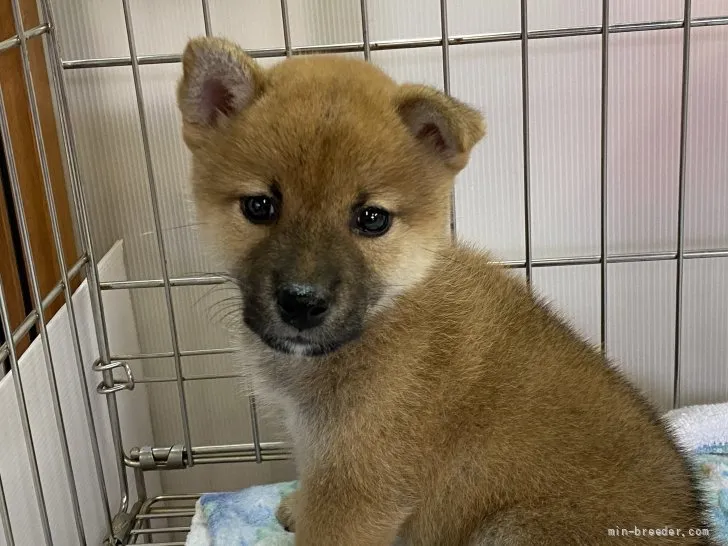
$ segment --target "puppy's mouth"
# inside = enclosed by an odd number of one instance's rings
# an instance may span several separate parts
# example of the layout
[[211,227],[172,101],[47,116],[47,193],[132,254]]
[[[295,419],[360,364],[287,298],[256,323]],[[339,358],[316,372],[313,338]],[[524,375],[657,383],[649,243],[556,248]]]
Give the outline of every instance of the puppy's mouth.
[[271,348],[278,352],[289,355],[314,357],[319,356],[323,356],[334,352],[342,346],[345,342],[332,342],[324,343],[312,341],[301,336],[287,337],[283,337],[265,333],[261,334],[257,334],[263,342]]
[[244,322],[252,332],[269,347],[277,352],[288,355],[314,357],[323,356],[333,353],[346,344],[359,338],[361,334],[360,328],[349,328],[334,332],[329,328],[315,332],[296,332],[293,328],[271,326],[272,321],[275,325],[275,320],[261,321],[256,313],[244,313]]

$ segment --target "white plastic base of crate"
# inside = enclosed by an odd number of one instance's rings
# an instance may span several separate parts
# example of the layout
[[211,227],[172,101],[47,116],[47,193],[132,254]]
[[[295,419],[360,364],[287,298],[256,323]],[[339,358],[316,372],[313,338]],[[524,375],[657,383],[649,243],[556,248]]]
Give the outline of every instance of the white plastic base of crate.
[[[69,316],[65,305],[48,323],[48,335],[55,369],[86,537],[89,544],[100,544],[107,534],[104,513],[90,445],[90,439],[83,406],[82,395],[69,327]],[[71,497],[61,454],[61,448],[52,406],[43,350],[39,339],[18,359],[27,402],[31,428],[54,544],[78,544],[71,505]],[[15,544],[44,544],[39,511],[31,479],[31,469],[24,441],[12,375],[8,374],[0,380],[0,471],[6,496]],[[106,400],[94,391],[101,377],[90,369],[98,354],[91,310],[88,284],[84,281],[73,297],[92,408],[98,433],[106,485],[110,500],[112,514],[116,512],[120,496]],[[109,291],[104,293],[105,310],[110,344],[114,352],[124,354],[139,352],[135,320],[128,291]],[[124,392],[118,399],[125,446],[142,445],[151,441],[152,432],[145,386],[140,384],[133,392]],[[117,242],[99,263],[100,280],[126,279],[123,242]],[[147,476],[148,494],[153,496],[159,493],[159,476],[153,473]],[[0,523],[0,546],[6,546],[2,528]],[[129,479],[133,500],[135,495],[133,478],[130,474]]]

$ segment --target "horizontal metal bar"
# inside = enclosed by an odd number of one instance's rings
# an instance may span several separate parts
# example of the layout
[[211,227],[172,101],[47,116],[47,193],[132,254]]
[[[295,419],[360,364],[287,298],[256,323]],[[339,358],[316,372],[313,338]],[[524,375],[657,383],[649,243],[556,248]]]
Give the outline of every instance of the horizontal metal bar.
[[146,535],[166,533],[172,533],[177,532],[181,533],[190,531],[190,526],[180,526],[178,527],[152,528],[146,529],[136,529],[131,531],[130,534],[131,536],[138,535]]
[[[215,457],[195,456],[195,465],[214,464],[243,463],[252,463],[278,461],[289,460],[292,458],[292,452],[280,452],[270,453],[261,449],[260,459],[256,454],[244,455],[230,455]],[[141,463],[129,459],[125,457],[123,462],[127,467],[134,468],[141,468]],[[158,471],[168,470],[161,461],[153,470]],[[181,467],[174,467],[173,470],[179,470]]]
[[[180,357],[191,357],[216,355],[233,354],[240,350],[233,348],[216,348],[214,349],[205,349],[180,351]],[[159,352],[155,353],[145,353],[129,355],[112,355],[111,361],[136,360],[153,359],[171,358],[175,355],[171,352]]]
[[[450,37],[447,41],[449,45],[462,45],[517,41],[521,40],[521,32],[502,32],[455,36]],[[434,47],[441,47],[443,43],[442,37],[407,40],[387,40],[369,43],[370,51],[380,51]],[[592,26],[552,29],[527,32],[528,39],[542,39],[599,35],[602,31],[602,25]],[[677,29],[683,26],[682,20],[665,20],[649,22],[616,24],[609,26],[609,33],[620,33]],[[324,53],[349,53],[364,52],[366,45],[362,42],[354,42],[339,44],[307,46],[296,46],[291,48],[293,55]],[[63,61],[63,69],[97,68],[127,66],[131,66],[131,57],[109,57],[71,60]],[[181,61],[181,54],[154,54],[138,56],[138,65],[148,65],[177,63]],[[285,57],[287,52],[285,47],[277,48],[251,49],[247,51],[253,58],[268,58]],[[728,25],[728,16],[693,18],[690,27],[698,27]]]
[[195,513],[193,509],[167,509],[162,508],[156,509],[153,513],[143,514],[139,514],[137,517],[138,520],[150,520],[174,517],[192,517]]
[[690,26],[692,28],[700,27],[719,26],[728,25],[728,16],[714,16],[712,17],[706,17],[692,18]]
[[[193,451],[195,455],[215,455],[231,453],[236,453],[242,451],[254,451],[255,446],[251,443],[244,444],[209,445],[193,447]],[[270,450],[286,450],[290,449],[290,445],[284,442],[277,441],[275,442],[263,442],[259,445],[263,448]]]
[[25,31],[25,39],[29,39],[41,36],[46,33],[49,32],[50,28],[49,24],[45,23]]
[[[194,456],[217,455],[247,453],[253,453],[255,448],[254,443],[243,443],[241,444],[232,444],[214,445],[192,446]],[[279,450],[290,449],[290,446],[284,442],[264,442],[259,445],[266,450]],[[152,453],[158,457],[162,457],[170,451],[171,447],[158,447],[152,449]],[[131,450],[131,458],[134,459],[138,456],[139,451],[136,447]]]
[[[532,261],[533,267],[543,267],[577,265],[585,265],[601,263],[601,255],[582,256],[558,258],[536,259]],[[673,252],[641,253],[617,254],[607,256],[607,263],[618,263],[677,259],[677,254]],[[102,282],[101,286],[103,290],[136,289],[141,288],[163,288],[164,284],[161,279],[153,279],[149,280],[119,281]],[[223,277],[218,275],[196,276],[172,278],[170,282],[171,286],[201,286],[222,284],[229,281]],[[690,259],[728,257],[728,249],[701,249],[703,250],[686,251],[683,258]],[[113,357],[117,359],[164,358],[174,356],[170,353],[153,353],[145,356],[125,356]],[[503,261],[496,263],[511,268],[525,267],[525,261]]]
[[[606,263],[626,263],[677,260],[677,252],[654,252],[652,253],[618,254],[607,256]],[[546,267],[600,264],[602,260],[600,255],[593,255],[568,258],[551,258],[532,260],[532,267]],[[716,249],[714,250],[706,250],[686,251],[683,255],[683,259],[692,259],[721,258],[728,257],[728,249]],[[525,267],[525,261],[506,261],[497,263],[508,268],[521,268]]]
[[[183,375],[182,380],[186,382],[190,381],[211,380],[240,378],[241,374],[229,373],[227,374],[213,374],[195,375],[191,376]],[[155,378],[134,379],[134,384],[153,383],[165,383],[177,381],[176,377],[161,377]]]
[[[38,314],[35,310],[30,313],[13,333],[13,344],[16,345],[31,329],[36,323],[38,319]],[[60,296],[63,290],[63,285],[60,281],[54,287],[46,296],[42,302],[42,307],[44,311]],[[74,279],[81,271],[83,267],[87,262],[87,256],[83,255],[67,272],[68,280]],[[7,341],[0,346],[0,364],[9,356]]]
[[148,512],[146,514],[151,519],[156,519],[170,517],[184,517],[186,513],[194,513],[193,507],[187,508],[184,506],[178,506],[170,507],[164,506],[162,507],[150,507]]
[[200,498],[201,494],[171,494],[169,495],[159,495],[147,501],[147,506],[150,507],[154,504],[158,502],[185,501],[195,501]]
[[[190,276],[170,278],[170,286],[174,287],[191,286],[204,286],[222,284],[229,282],[225,277],[218,275],[204,275],[202,276]],[[126,289],[157,288],[164,288],[164,280],[160,279],[153,279],[149,280],[114,281],[100,282],[101,290]]]
[[291,460],[293,454],[268,454],[262,451],[259,459],[256,455],[236,456],[203,458],[195,459],[195,465],[242,463],[256,463]]
[[[50,26],[46,23],[44,23],[26,31],[24,34],[26,40],[43,35],[50,30]],[[20,45],[22,40],[17,35],[0,42],[0,52],[11,49]]]
[[[290,446],[284,442],[261,442],[257,452],[255,443],[222,445],[216,446],[192,446],[192,454],[196,464],[208,464],[269,461],[291,459],[292,451]],[[124,457],[125,463],[129,468],[142,467],[139,458],[141,452],[140,448],[132,448],[129,455]],[[156,447],[151,450],[154,457],[159,460],[158,470],[164,470],[164,457],[173,450],[169,447]],[[189,458],[185,452],[185,461]]]
[[172,542],[132,542],[133,546],[186,546],[186,542],[174,541]]

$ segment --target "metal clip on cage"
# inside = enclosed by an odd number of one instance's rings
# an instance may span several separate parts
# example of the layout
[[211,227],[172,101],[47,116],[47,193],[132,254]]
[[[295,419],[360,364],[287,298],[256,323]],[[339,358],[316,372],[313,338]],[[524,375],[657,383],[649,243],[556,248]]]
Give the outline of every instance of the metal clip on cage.
[[112,385],[108,386],[103,380],[96,388],[97,393],[108,395],[123,390],[134,390],[135,383],[132,371],[128,363],[121,361],[113,361],[108,364],[102,364],[98,359],[93,366],[93,370],[100,373],[116,369],[120,369],[124,371],[126,379],[122,380],[112,377]]
[[[255,400],[250,398],[252,443],[195,446],[190,429],[185,376],[182,365],[183,358],[232,353],[234,348],[183,351],[180,347],[171,287],[212,285],[225,282],[221,276],[171,277],[167,265],[167,251],[162,232],[159,197],[153,166],[140,66],[181,62],[179,55],[138,55],[129,0],[121,0],[129,56],[65,60],[60,49],[51,0],[40,0],[42,24],[26,30],[22,22],[20,0],[11,0],[16,35],[0,43],[0,52],[18,47],[23,59],[23,77],[30,107],[58,264],[63,278],[45,297],[39,290],[15,162],[2,87],[6,73],[0,76],[0,129],[9,171],[12,194],[19,216],[22,248],[30,274],[33,310],[15,331],[10,331],[5,288],[0,278],[0,317],[6,342],[0,347],[0,361],[10,363],[33,480],[33,491],[41,519],[45,545],[53,544],[46,495],[42,487],[30,425],[22,375],[18,368],[16,345],[33,327],[38,329],[45,352],[45,360],[72,506],[72,511],[79,544],[88,543],[68,446],[44,315],[49,303],[62,293],[69,313],[77,374],[84,397],[85,422],[90,434],[96,478],[103,502],[109,545],[142,544],[184,545],[183,539],[155,543],[159,536],[184,536],[188,525],[157,525],[191,516],[195,494],[146,498],[144,472],[185,468],[203,464],[274,461],[291,458],[291,447],[281,442],[261,442]],[[528,1],[520,0],[520,31],[451,36],[448,29],[448,1],[439,0],[441,33],[439,37],[404,40],[370,41],[368,0],[360,0],[362,41],[314,46],[292,46],[288,0],[280,0],[284,47],[250,50],[252,57],[266,58],[319,53],[361,53],[367,61],[375,51],[441,47],[444,91],[450,93],[450,48],[470,44],[517,42],[521,47],[522,119],[525,260],[505,264],[524,269],[530,284],[534,267],[598,264],[600,268],[600,339],[603,350],[607,344],[607,264],[664,260],[674,262],[677,278],[676,291],[673,401],[679,406],[683,270],[684,260],[728,256],[728,249],[695,251],[685,250],[685,177],[691,28],[728,24],[728,17],[691,18],[691,0],[684,0],[683,19],[609,25],[609,0],[602,0],[602,25],[534,31],[528,31]],[[607,255],[607,167],[609,39],[612,34],[667,30],[682,29],[682,56],[678,218],[676,252]],[[529,43],[533,40],[592,35],[602,36],[601,73],[600,254],[566,259],[534,259],[532,249],[531,181],[530,164]],[[151,205],[162,275],[161,279],[101,282],[90,227],[83,180],[80,175],[64,74],[68,70],[131,66]],[[117,397],[136,386],[129,360],[172,358],[175,375],[168,380],[176,386],[182,425],[182,441],[171,446],[123,446]],[[81,259],[67,265],[62,252],[56,211],[28,53],[28,40],[43,39],[50,64],[51,79],[82,249]],[[162,288],[165,294],[166,312],[172,334],[172,351],[149,354],[113,355],[110,349],[102,292],[130,288]],[[89,286],[99,356],[92,368],[102,377],[96,391],[105,396],[110,418],[109,425],[116,453],[116,475],[122,497],[110,500],[106,487],[98,441],[84,372],[85,368],[70,289],[72,280],[84,272]],[[16,544],[0,476],[0,517],[8,545]],[[200,1],[206,35],[213,35],[208,0]],[[129,467],[135,470],[138,499],[132,501],[127,477]],[[122,371],[124,378],[114,377],[114,370]]]

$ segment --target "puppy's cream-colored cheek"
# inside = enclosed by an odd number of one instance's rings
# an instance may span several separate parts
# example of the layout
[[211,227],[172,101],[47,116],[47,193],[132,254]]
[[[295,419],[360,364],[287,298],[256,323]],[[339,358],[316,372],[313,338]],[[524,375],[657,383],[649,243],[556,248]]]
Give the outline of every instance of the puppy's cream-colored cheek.
[[243,218],[238,206],[226,203],[218,205],[199,207],[197,214],[199,224],[198,229],[199,236],[203,251],[212,262],[215,268],[221,271],[229,273],[233,272],[241,260],[260,239],[263,235]]
[[419,284],[426,276],[435,260],[435,253],[423,247],[424,240],[419,242],[413,242],[403,247],[397,261],[385,270],[383,277],[385,286],[382,300],[393,299]]
[[392,303],[401,295],[411,289],[424,279],[432,263],[431,259],[419,259],[421,260],[411,262],[410,266],[396,270],[393,275],[387,279],[387,285],[378,303],[381,306],[386,306]]
[[231,251],[231,243],[226,236],[224,230],[219,229],[217,226],[207,223],[200,226],[198,232],[202,250],[207,258],[212,262],[212,266],[217,270],[224,272],[231,272],[235,265],[235,261],[233,257],[235,252]]
[[382,295],[376,307],[380,309],[389,305],[400,295],[411,289],[421,282],[426,277],[436,258],[437,241],[426,235],[421,235],[405,226],[398,226],[397,231],[393,229],[391,233],[381,239],[381,245],[377,252],[370,255],[369,263],[377,276],[384,284]]

